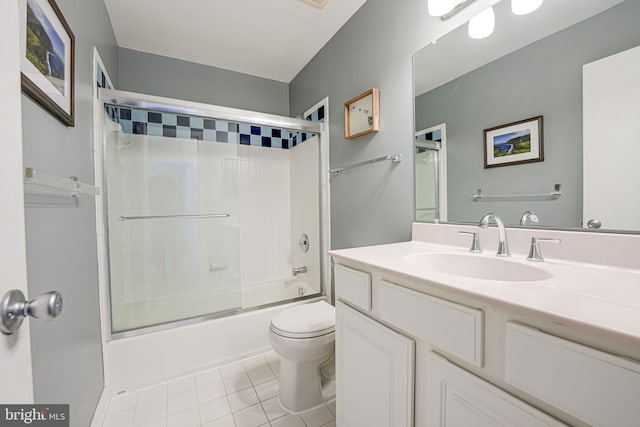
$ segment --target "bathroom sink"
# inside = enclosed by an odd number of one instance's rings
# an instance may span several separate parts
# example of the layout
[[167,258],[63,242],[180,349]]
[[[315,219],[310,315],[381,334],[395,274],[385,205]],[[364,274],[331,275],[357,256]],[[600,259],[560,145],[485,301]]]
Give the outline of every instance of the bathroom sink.
[[404,261],[411,265],[430,271],[452,275],[473,278],[488,280],[521,282],[526,281],[539,281],[551,278],[552,274],[540,268],[513,261],[505,258],[489,257],[476,254],[436,253],[417,253],[404,256]]

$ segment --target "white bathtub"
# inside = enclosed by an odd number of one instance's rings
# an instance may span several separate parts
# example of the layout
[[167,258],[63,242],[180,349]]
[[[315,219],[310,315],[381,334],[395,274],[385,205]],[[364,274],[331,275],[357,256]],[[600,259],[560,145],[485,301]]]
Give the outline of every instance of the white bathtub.
[[175,378],[242,358],[270,350],[268,335],[269,324],[273,316],[282,310],[292,306],[317,300],[318,298],[276,306],[197,323],[131,337],[107,341],[104,354],[105,358],[105,380],[107,387],[107,395],[112,396],[123,390],[132,390]]

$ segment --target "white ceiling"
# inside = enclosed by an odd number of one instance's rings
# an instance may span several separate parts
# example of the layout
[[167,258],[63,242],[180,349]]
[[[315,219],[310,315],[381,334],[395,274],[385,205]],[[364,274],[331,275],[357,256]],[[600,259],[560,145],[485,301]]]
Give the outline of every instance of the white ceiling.
[[415,94],[417,96],[482,66],[520,48],[597,14],[625,0],[545,0],[540,9],[528,15],[516,16],[511,13],[509,0],[503,0],[494,7],[496,16],[495,32],[486,39],[474,40],[468,37],[466,24],[450,32],[445,36],[421,50],[414,57]]
[[338,30],[367,0],[329,0],[324,9],[318,9],[298,0],[184,0],[178,1],[156,0],[105,0],[117,42],[120,47],[171,57],[289,83]]

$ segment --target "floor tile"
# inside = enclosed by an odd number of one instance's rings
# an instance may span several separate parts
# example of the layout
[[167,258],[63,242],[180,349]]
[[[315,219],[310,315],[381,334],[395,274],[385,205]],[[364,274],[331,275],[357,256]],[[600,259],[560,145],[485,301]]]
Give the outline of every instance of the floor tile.
[[222,397],[226,395],[226,390],[223,381],[219,380],[220,381],[210,383],[203,386],[198,386],[197,390],[197,394],[198,402],[201,403],[212,400]]
[[109,414],[108,413],[102,425],[104,427],[119,427],[132,426],[134,417],[134,408],[126,410]]
[[199,412],[197,407],[193,407],[185,410],[174,413],[169,415],[167,419],[167,427],[198,427],[201,425],[200,421]]
[[279,418],[271,422],[271,427],[305,427],[305,424],[300,416],[292,414],[290,414],[285,417]]
[[240,361],[232,364],[223,366],[219,368],[222,378],[227,378],[236,376],[244,374],[245,370],[243,365]]
[[195,388],[190,390],[179,394],[173,395],[168,397],[168,413],[170,414],[184,410],[190,408],[197,407],[197,400]]
[[170,382],[167,384],[168,388],[168,396],[170,396],[178,394],[192,390],[195,390],[195,380],[193,376],[190,376],[182,378]]
[[280,375],[280,370],[281,362],[279,358],[278,360],[272,361],[269,362],[269,365],[276,376],[279,377]]
[[138,393],[137,405],[145,404],[160,400],[164,400],[166,403],[167,393],[167,386],[166,382],[158,385],[141,390]]
[[167,413],[167,400],[155,400],[151,402],[143,404],[142,405],[138,404],[135,408],[134,421],[134,425],[145,423],[153,420],[157,418],[166,417]]
[[259,356],[243,360],[242,363],[246,371],[249,371],[254,369],[259,368],[267,364],[267,362],[265,358],[261,355]]
[[267,416],[270,421],[280,418],[288,414],[288,412],[279,405],[277,396],[263,402],[262,403],[263,408]]
[[275,379],[275,375],[269,365],[265,363],[265,364],[247,371],[247,373],[251,381],[254,385],[273,379]]
[[121,395],[116,396],[112,398],[109,404],[107,411],[108,415],[110,413],[118,412],[129,409],[133,409],[136,405],[138,392],[131,392],[129,393],[125,393]]
[[202,423],[202,427],[236,427],[236,425],[232,415],[230,414],[226,416],[210,422],[203,424]]
[[265,359],[268,363],[276,362],[280,360],[280,358],[276,353],[272,351],[273,352],[266,353],[263,355]]
[[336,421],[334,420],[328,423],[323,425],[322,427],[336,427]]
[[320,427],[325,424],[335,419],[335,416],[331,412],[326,405],[323,405],[308,411],[300,414],[304,421],[307,427]]
[[201,422],[204,423],[223,417],[231,413],[231,407],[230,407],[226,396],[221,398],[203,403],[199,406]]
[[167,418],[163,417],[145,423],[139,424],[135,427],[166,427],[167,425]]
[[224,383],[225,387],[227,393],[232,393],[251,386],[250,378],[245,374],[240,375],[227,378],[224,379]]
[[259,402],[258,396],[252,387],[251,387],[232,393],[227,396],[233,413],[240,410],[248,407],[254,405]]
[[327,404],[328,409],[332,412],[335,417],[336,413],[336,401],[335,399],[330,401]]
[[205,371],[200,373],[195,376],[196,384],[198,387],[215,382],[219,382],[222,378],[221,373],[219,369],[210,369],[212,370]]
[[255,427],[260,426],[268,422],[265,412],[260,404],[257,404],[244,409],[233,414],[237,427]]
[[255,390],[258,396],[260,401],[268,400],[273,397],[278,395],[278,389],[279,385],[278,380],[274,379],[260,384],[255,385]]

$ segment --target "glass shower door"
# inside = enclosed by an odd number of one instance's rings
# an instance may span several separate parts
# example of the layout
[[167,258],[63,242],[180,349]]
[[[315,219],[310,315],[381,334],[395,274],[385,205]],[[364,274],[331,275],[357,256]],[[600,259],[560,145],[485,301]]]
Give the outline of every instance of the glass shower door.
[[105,152],[106,186],[110,271],[110,293],[112,333],[119,332],[238,309],[241,305],[238,212],[238,177],[234,167],[237,157],[237,145],[210,141],[131,134],[114,131],[106,134]]

